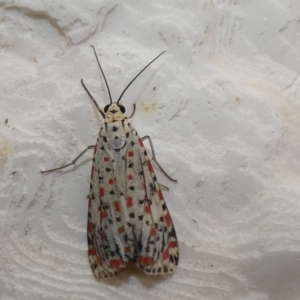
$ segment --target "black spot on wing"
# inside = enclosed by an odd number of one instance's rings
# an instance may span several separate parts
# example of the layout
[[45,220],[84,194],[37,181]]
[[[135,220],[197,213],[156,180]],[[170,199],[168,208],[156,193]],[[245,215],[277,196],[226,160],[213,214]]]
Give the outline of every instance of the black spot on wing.
[[124,237],[125,244],[126,243],[128,243],[128,237],[127,233]]
[[156,192],[156,186],[151,182],[149,185],[150,191],[153,192],[151,193]]
[[173,265],[175,263],[175,259],[174,255],[170,254],[169,257],[171,263],[172,261]]
[[179,260],[179,257],[178,256],[174,256],[175,265],[177,265]]

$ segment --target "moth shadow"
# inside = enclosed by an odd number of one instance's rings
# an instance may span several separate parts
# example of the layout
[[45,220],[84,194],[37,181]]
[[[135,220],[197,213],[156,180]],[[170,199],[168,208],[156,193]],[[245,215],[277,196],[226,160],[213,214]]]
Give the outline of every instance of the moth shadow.
[[115,287],[118,287],[128,283],[130,281],[131,277],[133,277],[137,278],[146,289],[149,290],[153,288],[158,284],[160,284],[164,281],[171,277],[173,275],[160,275],[156,276],[148,275],[145,273],[133,263],[129,263],[125,270],[124,270],[120,273],[112,277],[105,279],[101,279],[101,281],[105,281],[105,283]]

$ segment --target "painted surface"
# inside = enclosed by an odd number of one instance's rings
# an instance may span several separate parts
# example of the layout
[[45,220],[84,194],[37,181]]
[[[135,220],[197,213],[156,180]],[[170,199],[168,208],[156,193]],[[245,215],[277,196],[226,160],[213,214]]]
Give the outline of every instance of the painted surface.
[[[299,182],[300,166],[300,113],[299,91],[300,49],[299,20],[300,2],[268,0],[160,1],[29,1],[5,0],[0,7],[1,28],[0,51],[1,72],[0,131],[0,299],[123,299],[300,300],[300,186]],[[88,263],[86,233],[89,185],[93,151],[85,154],[75,167],[62,172],[41,175],[40,171],[68,163],[89,145],[95,144],[102,119],[80,83],[81,77],[102,108],[109,102],[104,82],[95,60],[90,44],[95,46],[111,89],[113,99],[117,99],[123,89],[141,68],[162,51],[168,51],[134,83],[121,100],[130,115],[134,102],[138,106],[132,123],[140,136],[151,135],[158,161],[170,175],[178,180],[177,184],[171,182],[157,171],[158,181],[171,189],[164,196],[175,226],[179,243],[180,262],[174,275],[165,277],[149,277],[133,265],[115,277],[99,282],[95,280]]]

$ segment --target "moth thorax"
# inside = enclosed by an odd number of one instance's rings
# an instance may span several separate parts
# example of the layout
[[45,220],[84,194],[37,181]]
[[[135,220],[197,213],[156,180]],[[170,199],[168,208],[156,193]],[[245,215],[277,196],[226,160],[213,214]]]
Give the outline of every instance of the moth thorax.
[[126,142],[126,134],[123,126],[122,121],[115,121],[115,122],[107,124],[107,135],[109,138],[109,143],[112,148],[116,150],[123,148]]
[[112,115],[113,114],[106,114],[105,117],[105,121],[108,122],[115,122],[124,120],[125,116],[120,112],[121,113],[116,113]]

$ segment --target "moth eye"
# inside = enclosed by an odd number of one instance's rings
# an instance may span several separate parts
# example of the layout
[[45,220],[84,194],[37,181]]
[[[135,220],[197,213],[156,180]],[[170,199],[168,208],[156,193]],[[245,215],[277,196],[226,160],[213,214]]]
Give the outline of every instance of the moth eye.
[[106,105],[104,109],[105,114],[107,112],[110,105]]
[[119,105],[119,107],[122,113],[124,114],[125,112],[125,107],[123,105]]

